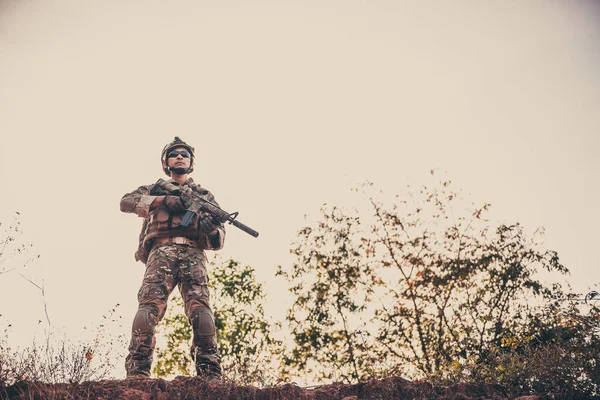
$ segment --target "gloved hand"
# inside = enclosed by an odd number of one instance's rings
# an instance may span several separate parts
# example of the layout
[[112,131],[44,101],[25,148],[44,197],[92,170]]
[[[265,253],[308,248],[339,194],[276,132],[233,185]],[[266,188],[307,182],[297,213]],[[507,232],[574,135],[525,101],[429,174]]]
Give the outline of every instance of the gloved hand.
[[211,217],[212,216],[205,214],[199,216],[198,224],[199,228],[200,231],[206,234],[210,234],[215,232],[217,228],[217,225],[212,222]]
[[168,196],[164,196],[163,202],[163,206],[167,207],[171,212],[176,213],[181,213],[186,210],[181,198],[179,196],[175,196],[167,195]]

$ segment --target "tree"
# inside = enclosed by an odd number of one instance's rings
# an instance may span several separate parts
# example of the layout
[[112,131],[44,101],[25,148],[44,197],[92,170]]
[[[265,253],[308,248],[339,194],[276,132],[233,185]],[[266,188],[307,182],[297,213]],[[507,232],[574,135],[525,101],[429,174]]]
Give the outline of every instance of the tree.
[[[254,270],[250,265],[243,266],[238,262],[231,259],[225,262],[211,262],[209,268],[209,285],[212,291],[213,304],[219,349],[222,359],[222,366],[225,377],[244,385],[254,384],[265,385],[276,378],[271,358],[279,352],[280,342],[273,338],[272,331],[279,326],[269,322],[265,316],[263,307],[265,295],[261,284],[256,281]],[[192,336],[191,328],[183,312],[183,301],[178,294],[170,303],[166,316],[159,326],[160,333],[166,340],[166,348],[157,347],[157,360],[154,369],[157,378],[175,374],[193,375],[194,367],[189,352]]]
[[549,299],[561,287],[547,285],[540,280],[538,271],[568,273],[555,252],[543,249],[538,240],[544,231],[538,230],[529,239],[520,223],[492,225],[486,218],[490,205],[465,205],[459,194],[451,190],[449,181],[441,180],[431,188],[424,186],[415,192],[409,186],[409,194],[395,196],[391,202],[382,194],[373,194],[373,185],[367,183],[360,191],[367,200],[369,212],[324,206],[320,220],[316,225],[303,228],[291,252],[297,259],[289,269],[280,268],[277,273],[288,280],[295,301],[287,316],[295,345],[285,358],[288,371],[294,368],[316,374],[317,378],[353,381],[390,374],[420,377],[442,374],[451,366],[484,360],[491,346],[502,346],[506,341],[524,338],[527,324],[543,302]]
[[369,355],[361,339],[360,326],[353,318],[364,312],[372,294],[372,285],[377,283],[366,242],[356,239],[354,230],[360,223],[359,217],[345,215],[341,209],[334,207],[328,212],[323,212],[323,218],[316,227],[305,227],[299,233],[301,242],[291,250],[298,260],[289,271],[284,271],[282,267],[278,268],[277,275],[285,277],[291,284],[290,291],[296,299],[286,318],[290,324],[295,346],[284,358],[283,373],[288,377],[295,368],[313,374],[320,379],[338,379],[349,382],[361,378],[367,368]]

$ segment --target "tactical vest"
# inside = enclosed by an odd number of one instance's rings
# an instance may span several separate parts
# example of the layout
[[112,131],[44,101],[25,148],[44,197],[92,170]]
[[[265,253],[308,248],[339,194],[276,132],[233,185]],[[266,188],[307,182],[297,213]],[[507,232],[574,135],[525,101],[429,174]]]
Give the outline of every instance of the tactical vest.
[[[138,249],[135,255],[136,260],[146,263],[149,254],[155,238],[174,237],[184,237],[198,241],[200,250],[208,248],[207,236],[199,233],[198,224],[198,217],[196,214],[191,223],[186,227],[182,227],[180,224],[185,211],[177,214],[171,212],[167,207],[161,206],[151,211],[149,217],[145,219],[142,228],[139,238],[139,244]],[[197,185],[193,184],[190,187],[204,197],[209,198],[210,194],[207,190]],[[158,196],[163,195],[168,195],[168,193],[158,191],[152,188],[150,194]]]

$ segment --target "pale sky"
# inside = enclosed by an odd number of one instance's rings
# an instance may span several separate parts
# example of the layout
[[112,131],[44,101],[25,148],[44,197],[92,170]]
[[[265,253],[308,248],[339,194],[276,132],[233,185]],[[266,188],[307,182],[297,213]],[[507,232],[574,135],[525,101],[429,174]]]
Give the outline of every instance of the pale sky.
[[[353,1],[208,1],[4,0],[0,1],[0,176],[4,186],[0,202],[0,220],[9,223],[14,211],[20,211],[25,240],[42,258],[19,272],[43,286],[52,324],[76,336],[119,302],[127,336],[134,315],[144,266],[133,260],[141,219],[118,211],[121,195],[163,177],[159,161],[161,148],[177,134],[197,148],[197,165],[192,177],[212,192],[225,210],[240,212],[239,220],[261,232],[257,240],[230,226],[222,255],[253,265],[268,294],[267,312],[282,321],[288,301],[285,281],[273,277],[277,264],[289,264],[288,249],[306,215],[316,215],[322,203],[352,202],[350,189],[367,178],[392,194],[408,181],[419,184],[433,167],[445,171],[457,187],[472,195],[475,201],[492,203],[493,215],[501,221],[520,222],[530,231],[546,227],[546,247],[555,250],[572,273],[568,280],[581,292],[600,281],[600,265],[597,259],[600,187],[600,23],[600,1]],[[0,276],[0,313],[13,324],[13,333],[27,341],[44,318],[43,303],[36,288],[15,272]]]

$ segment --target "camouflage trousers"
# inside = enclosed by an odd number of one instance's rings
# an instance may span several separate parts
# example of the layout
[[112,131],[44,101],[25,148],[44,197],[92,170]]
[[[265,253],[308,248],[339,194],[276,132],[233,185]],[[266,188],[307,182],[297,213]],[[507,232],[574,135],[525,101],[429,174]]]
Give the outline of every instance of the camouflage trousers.
[[138,294],[139,307],[133,322],[129,354],[126,359],[127,376],[149,376],[156,342],[154,335],[155,328],[166,312],[168,297],[177,285],[185,304],[185,312],[193,330],[193,342],[191,352],[196,364],[197,374],[221,376],[220,359],[216,339],[216,332],[213,313],[210,307],[210,297],[206,267],[206,257],[203,251],[190,246],[175,244],[158,244],[151,251],[148,258],[143,282]]

